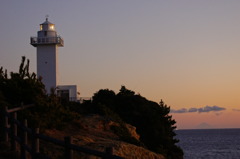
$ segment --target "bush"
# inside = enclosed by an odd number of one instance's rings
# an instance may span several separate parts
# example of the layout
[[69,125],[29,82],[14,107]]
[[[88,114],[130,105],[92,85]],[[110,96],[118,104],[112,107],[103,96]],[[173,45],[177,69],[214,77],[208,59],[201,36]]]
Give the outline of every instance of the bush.
[[[116,94],[112,91],[107,89],[101,90],[94,94],[92,103],[95,105],[103,105],[108,108],[103,108],[109,113],[105,113],[109,116],[109,114],[117,114],[121,119],[121,121],[128,123],[136,127],[137,132],[140,136],[140,141],[149,149],[158,153],[164,154],[168,158],[172,158],[176,159],[178,158],[182,158],[183,152],[179,147],[175,145],[179,141],[173,138],[177,135],[174,133],[176,121],[171,118],[173,117],[169,115],[170,107],[168,106],[161,100],[159,104],[155,102],[150,101],[140,95],[136,95],[134,91],[129,90],[122,86],[118,94]],[[128,132],[122,127],[114,127],[113,129],[120,134],[124,134],[123,137],[128,135],[124,133]]]
[[18,111],[18,118],[21,120],[28,119],[29,123],[29,126],[40,127],[41,129],[50,128],[62,128],[66,122],[70,121],[77,117],[77,114],[69,110],[61,104],[59,98],[55,94],[47,95],[46,93],[44,84],[41,82],[41,78],[37,78],[36,73],[29,73],[29,59],[26,63],[26,58],[22,56],[22,61],[19,68],[19,72],[15,73],[11,72],[9,78],[7,71],[4,71],[2,67],[0,69],[0,108],[3,109],[5,105],[11,108],[18,107],[23,104],[35,104],[35,107],[27,109],[23,111]]

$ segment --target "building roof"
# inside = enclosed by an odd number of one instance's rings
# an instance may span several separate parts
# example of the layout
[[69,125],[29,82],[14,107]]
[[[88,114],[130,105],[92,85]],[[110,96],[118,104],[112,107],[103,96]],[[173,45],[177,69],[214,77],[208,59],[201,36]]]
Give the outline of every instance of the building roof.
[[46,21],[40,25],[45,25],[52,24],[54,23],[49,22],[47,17],[46,20]]

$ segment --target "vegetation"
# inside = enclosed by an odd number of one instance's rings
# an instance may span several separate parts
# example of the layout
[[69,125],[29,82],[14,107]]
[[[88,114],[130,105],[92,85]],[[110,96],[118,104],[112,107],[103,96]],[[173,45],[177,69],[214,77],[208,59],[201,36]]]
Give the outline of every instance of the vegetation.
[[122,86],[118,94],[115,94],[113,91],[106,89],[101,90],[94,94],[92,102],[93,105],[102,105],[108,108],[113,112],[118,115],[123,121],[132,125],[137,128],[137,132],[140,136],[140,141],[149,149],[155,152],[163,154],[168,158],[171,158],[175,159],[180,158],[183,154],[182,150],[177,146],[175,144],[180,141],[174,138],[176,135],[174,131],[176,129],[175,122],[169,114],[171,108],[168,106],[161,100],[159,104],[148,100],[140,95],[136,94],[133,91],[129,90],[124,86]]
[[40,98],[44,98],[45,94],[44,90],[44,86],[41,81],[42,80],[37,78],[35,73],[29,73],[29,59],[25,65],[26,58],[22,56],[22,62],[19,68],[19,72],[17,73],[10,72],[10,77],[8,77],[8,73],[6,69],[5,72],[1,66],[0,71],[0,97],[1,105],[5,104],[6,105],[7,103],[7,106],[14,107],[18,106],[22,103],[27,104],[34,103]]
[[21,111],[17,114],[19,119],[28,118],[29,124],[30,126],[39,127],[43,129],[48,128],[56,128],[56,127],[60,128],[67,122],[73,119],[75,116],[74,112],[71,112],[66,108],[62,106],[59,99],[52,93],[49,97],[46,93],[45,88],[42,82],[41,83],[41,79],[37,78],[36,73],[29,73],[29,60],[26,61],[26,57],[22,57],[22,61],[19,68],[19,72],[15,73],[11,72],[9,78],[8,72],[1,67],[0,70],[0,109],[3,109],[6,105],[10,108],[18,107],[22,104],[35,104],[36,106],[27,110]]
[[[95,93],[92,98],[92,101],[86,101],[82,103],[71,102],[59,99],[54,93],[54,89],[51,95],[47,95],[44,86],[39,78],[37,78],[35,73],[29,73],[29,60],[26,61],[26,57],[22,57],[22,62],[19,68],[19,72],[15,73],[11,72],[9,78],[6,70],[5,72],[1,66],[0,71],[0,110],[5,106],[9,106],[10,108],[17,107],[22,104],[30,104],[34,103],[36,106],[22,112],[19,116],[19,118],[25,118],[30,119],[31,123],[29,125],[41,127],[41,129],[50,128],[56,128],[60,129],[64,127],[64,125],[79,117],[79,114],[99,114],[113,121],[117,122],[120,126],[112,126],[112,130],[124,141],[137,145],[143,146],[155,152],[160,153],[171,159],[175,159],[182,158],[183,154],[182,150],[176,145],[178,141],[175,136],[176,123],[169,114],[171,108],[165,104],[162,100],[158,103],[150,101],[133,91],[129,90],[123,85],[117,95],[114,91],[107,89],[102,89]],[[137,132],[140,136],[140,141],[139,141],[131,136],[127,128],[125,123],[135,126]]]
[[[175,139],[176,135],[174,131],[176,128],[176,121],[171,118],[173,117],[169,115],[170,107],[165,104],[162,100],[158,103],[150,101],[138,94],[133,91],[129,90],[123,85],[120,90],[116,95],[114,91],[107,89],[102,89],[95,93],[91,101],[87,101],[79,105],[76,103],[68,104],[70,109],[81,114],[93,113],[103,115],[112,120],[116,122],[121,123],[119,127],[112,128],[118,133],[122,140],[138,145],[143,145],[147,148],[157,153],[164,154],[167,158],[171,159],[175,159],[182,158],[184,152],[175,144],[179,142],[179,140]],[[140,136],[140,143],[132,138],[123,123],[128,123],[136,127],[137,132]]]

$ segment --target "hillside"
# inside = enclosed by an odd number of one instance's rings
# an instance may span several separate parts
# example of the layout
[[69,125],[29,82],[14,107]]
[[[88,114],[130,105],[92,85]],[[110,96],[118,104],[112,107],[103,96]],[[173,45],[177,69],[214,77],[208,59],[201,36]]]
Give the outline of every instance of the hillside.
[[[116,155],[130,159],[136,158],[141,159],[147,158],[150,159],[166,159],[162,155],[152,152],[142,147],[127,143],[120,140],[118,136],[111,129],[111,125],[118,125],[118,124],[102,116],[96,115],[90,115],[86,116],[81,116],[80,119],[73,122],[67,126],[62,130],[50,129],[45,131],[46,135],[63,140],[62,139],[66,136],[73,136],[73,143],[85,147],[90,148],[95,150],[104,151],[106,147],[114,147],[114,155]],[[131,133],[132,137],[134,137],[138,140],[140,136],[136,132],[134,127],[128,124],[127,127]],[[80,158],[93,159],[98,157],[91,156],[84,154],[78,154]],[[52,148],[51,145],[48,145],[47,149],[51,149],[49,152],[54,157],[58,157],[57,154],[59,153],[52,153]],[[49,150],[44,150],[47,151]]]
[[[116,94],[113,90],[105,89],[101,89],[94,94],[90,101],[84,101],[83,103],[71,102],[56,95],[53,88],[51,94],[46,94],[45,87],[40,78],[37,78],[36,73],[29,73],[29,61],[23,56],[18,73],[10,72],[9,75],[7,71],[0,67],[0,108],[3,110],[5,106],[13,108],[28,104],[36,105],[30,109],[27,109],[18,113],[18,119],[22,120],[27,119],[29,127],[39,127],[42,133],[44,131],[51,136],[61,138],[65,136],[73,136],[74,142],[77,144],[103,151],[105,147],[113,146],[115,150],[116,155],[133,158],[150,158],[152,155],[154,159],[160,156],[151,152],[162,154],[169,159],[183,159],[183,150],[176,145],[179,141],[176,137],[175,128],[176,130],[176,122],[169,113],[170,111],[170,106],[166,105],[161,99],[159,103],[151,101],[129,89],[122,85],[120,89]],[[51,152],[53,149],[59,152],[63,151],[59,148],[54,148],[49,143],[43,151],[51,155],[55,156],[59,153]],[[4,129],[2,123],[0,129],[2,134]],[[151,151],[145,150],[138,145],[145,145],[143,147]],[[97,116],[91,114],[98,114]]]

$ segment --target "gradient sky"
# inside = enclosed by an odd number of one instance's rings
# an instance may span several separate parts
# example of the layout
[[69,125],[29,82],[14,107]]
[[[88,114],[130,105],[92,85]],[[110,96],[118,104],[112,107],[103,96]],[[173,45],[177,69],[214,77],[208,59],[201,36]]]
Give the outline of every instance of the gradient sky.
[[[65,46],[59,49],[60,84],[77,84],[82,97],[91,97],[98,89],[108,88],[113,90],[117,93],[122,85],[151,100],[158,102],[162,99],[171,106],[173,118],[176,119],[178,128],[194,128],[204,122],[216,128],[225,128],[240,127],[240,31],[240,0],[173,0],[169,1],[163,0],[71,0],[43,0],[39,1],[21,0],[0,0],[0,65],[10,71],[17,71],[21,60],[21,56],[26,56],[30,61],[32,71],[36,72],[36,49],[30,45],[30,36],[36,36],[40,23],[45,22],[45,15],[49,14],[49,21],[55,24],[58,34],[64,38]],[[197,110],[204,110],[208,105],[209,111],[201,111],[189,112],[190,108]]]

